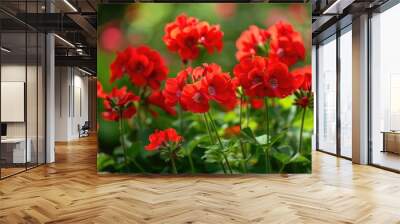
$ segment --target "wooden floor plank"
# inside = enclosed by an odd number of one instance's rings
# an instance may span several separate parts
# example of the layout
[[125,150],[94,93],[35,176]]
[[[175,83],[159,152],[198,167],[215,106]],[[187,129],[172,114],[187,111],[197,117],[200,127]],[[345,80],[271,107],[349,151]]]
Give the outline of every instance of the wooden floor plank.
[[56,163],[40,167],[0,181],[0,223],[152,223],[323,223],[400,223],[400,175],[368,166],[355,165],[348,161],[318,152],[313,153],[313,173],[309,175],[259,175],[228,177],[148,177],[125,175],[98,175],[96,171],[96,140],[94,136],[65,144],[56,144]]

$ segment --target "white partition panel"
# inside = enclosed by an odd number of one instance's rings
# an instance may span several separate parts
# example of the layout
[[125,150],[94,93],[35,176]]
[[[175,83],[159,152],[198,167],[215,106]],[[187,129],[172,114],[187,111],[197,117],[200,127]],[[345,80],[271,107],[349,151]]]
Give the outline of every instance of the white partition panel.
[[1,82],[1,122],[24,122],[24,110],[25,90],[25,82]]

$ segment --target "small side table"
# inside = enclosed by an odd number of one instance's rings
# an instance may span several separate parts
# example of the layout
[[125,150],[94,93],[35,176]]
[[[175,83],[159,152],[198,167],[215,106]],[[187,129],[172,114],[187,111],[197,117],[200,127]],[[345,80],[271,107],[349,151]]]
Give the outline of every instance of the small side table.
[[382,152],[389,152],[393,153],[400,154],[400,132],[398,131],[385,131],[381,132],[383,135],[383,148]]

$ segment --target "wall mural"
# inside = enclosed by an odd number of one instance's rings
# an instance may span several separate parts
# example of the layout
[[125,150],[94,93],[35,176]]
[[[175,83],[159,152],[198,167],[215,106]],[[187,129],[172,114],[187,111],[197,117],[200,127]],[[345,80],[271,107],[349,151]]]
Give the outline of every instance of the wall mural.
[[98,147],[97,168],[100,173],[183,174],[206,174],[285,173],[311,173],[311,140],[313,125],[313,95],[311,91],[311,16],[309,4],[237,4],[233,3],[171,4],[144,3],[138,4],[99,5],[98,14]]

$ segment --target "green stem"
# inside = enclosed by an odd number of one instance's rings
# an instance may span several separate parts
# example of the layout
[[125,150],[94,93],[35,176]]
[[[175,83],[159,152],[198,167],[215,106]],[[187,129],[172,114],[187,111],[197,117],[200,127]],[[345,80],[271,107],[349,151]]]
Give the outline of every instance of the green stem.
[[249,123],[250,111],[250,103],[251,105],[250,100],[249,98],[246,106],[247,107],[246,110],[246,127],[249,127]]
[[192,158],[191,151],[188,155],[188,159],[190,164],[192,174],[196,173],[195,172],[195,169]]
[[239,121],[240,129],[242,129],[242,109],[243,97],[241,94],[240,101],[239,113],[240,117],[239,115]]
[[266,97],[264,99],[265,105],[265,109],[266,121],[265,120],[266,129],[267,141],[269,144],[270,137],[269,122],[269,113],[268,98]]
[[266,131],[268,147],[265,150],[265,155],[266,171],[267,173],[271,171],[271,165],[269,157],[269,144],[270,138],[269,121],[269,114],[268,99],[266,96],[264,99],[265,108],[266,118],[265,122],[266,126]]
[[218,134],[218,132],[216,128],[216,125],[210,112],[206,113],[209,115],[211,125],[214,131],[220,146],[222,155],[223,155],[225,162],[231,174],[233,173],[232,169],[230,165],[227,157],[223,151],[223,145],[221,140]]
[[138,162],[137,162],[135,158],[133,158],[131,159],[135,166],[143,173],[145,173],[145,171]]
[[176,167],[175,160],[173,154],[173,149],[172,151],[170,147],[168,147],[170,159],[172,167],[172,170],[174,174],[177,174],[178,173]]
[[287,166],[285,165],[287,164],[283,163],[280,169],[279,173],[282,173],[283,172],[285,167]]
[[205,123],[206,128],[208,132],[208,134],[210,138],[210,141],[213,145],[215,142],[215,141],[211,133],[211,131],[208,123],[207,118],[205,114],[203,114],[203,118]]
[[[243,172],[246,173],[247,173],[247,165],[246,158],[247,158],[243,143],[241,138],[239,139],[240,143],[240,146],[243,159],[242,159],[241,163],[243,168]],[[239,122],[240,130],[242,130],[242,114],[243,108],[242,110],[243,99],[243,95],[241,95],[240,99],[239,116],[240,121]]]
[[[210,142],[211,144],[215,144],[215,141],[212,135],[208,122],[207,118],[205,114],[203,114],[204,123],[205,123],[208,133],[208,134],[210,138]],[[227,173],[224,165],[222,162],[220,164],[222,169],[226,175]]]
[[304,107],[303,110],[301,124],[300,134],[299,145],[298,151],[301,155],[302,152],[302,148],[303,136],[304,123],[306,111],[306,107]]
[[127,169],[129,165],[128,161],[127,150],[125,144],[124,138],[123,127],[122,112],[120,112],[119,115],[120,116],[119,119],[119,125],[120,137],[121,145],[123,149],[124,155],[124,162]]
[[124,153],[124,162],[126,167],[130,166],[129,165],[129,161],[132,161],[137,168],[143,173],[145,173],[144,169],[140,166],[134,158],[129,159],[128,155],[127,154],[127,150],[124,137],[124,131],[122,117],[122,112],[120,112],[119,126],[120,132],[120,137],[121,145],[123,149]]
[[179,125],[180,133],[184,132],[183,131],[183,112],[181,107],[179,106],[178,112],[179,114]]

